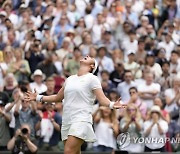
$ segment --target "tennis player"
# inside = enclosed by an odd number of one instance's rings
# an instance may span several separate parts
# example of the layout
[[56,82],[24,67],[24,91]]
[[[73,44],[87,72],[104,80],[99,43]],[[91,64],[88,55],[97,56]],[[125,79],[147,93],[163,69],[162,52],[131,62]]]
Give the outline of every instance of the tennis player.
[[63,102],[63,111],[62,120],[61,135],[64,142],[65,147],[64,152],[66,154],[80,154],[81,145],[82,145],[84,141],[88,142],[92,142],[96,141],[95,133],[94,133],[92,125],[93,124],[92,120],[92,116],[93,104],[96,97],[101,106],[106,106],[112,109],[123,108],[126,106],[121,103],[120,99],[115,102],[111,102],[104,94],[102,90],[101,84],[97,76],[93,75],[97,68],[97,63],[95,59],[87,56],[80,60],[80,67],[78,71],[77,75],[73,75],[67,78],[65,82],[63,87],[59,90],[58,94],[49,96],[38,95],[37,93],[27,92],[25,97],[26,101],[30,101],[53,102]]

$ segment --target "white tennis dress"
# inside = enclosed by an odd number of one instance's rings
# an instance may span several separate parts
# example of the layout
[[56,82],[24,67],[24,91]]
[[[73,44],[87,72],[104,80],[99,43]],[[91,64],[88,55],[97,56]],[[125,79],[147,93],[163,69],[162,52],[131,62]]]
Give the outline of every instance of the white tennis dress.
[[61,132],[62,136],[62,140],[66,140],[68,137],[68,135],[74,136],[84,140],[84,141],[88,142],[92,142],[96,141],[95,133],[94,132],[92,126],[92,114],[93,106],[95,99],[95,95],[93,94],[93,90],[95,89],[102,88],[99,80],[96,76],[91,73],[89,73],[81,76],[75,75],[73,75],[66,79],[64,87],[64,97],[63,106],[62,125]]

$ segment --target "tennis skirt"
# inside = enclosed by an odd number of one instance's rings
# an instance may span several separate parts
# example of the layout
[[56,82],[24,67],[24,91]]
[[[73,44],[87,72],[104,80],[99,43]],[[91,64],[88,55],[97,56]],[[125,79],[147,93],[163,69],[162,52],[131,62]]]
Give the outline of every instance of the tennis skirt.
[[94,132],[93,129],[92,124],[87,122],[75,122],[77,123],[67,124],[62,124],[61,129],[61,136],[63,141],[66,140],[67,140],[68,136],[73,136],[81,139],[85,141],[86,142],[94,142],[96,141],[96,137]]

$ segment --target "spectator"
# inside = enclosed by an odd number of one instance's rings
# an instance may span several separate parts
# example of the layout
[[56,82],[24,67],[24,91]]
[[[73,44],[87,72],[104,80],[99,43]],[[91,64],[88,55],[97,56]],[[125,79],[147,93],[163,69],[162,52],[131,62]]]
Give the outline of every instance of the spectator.
[[117,91],[118,89],[118,94],[120,95],[123,102],[126,102],[130,99],[129,88],[135,86],[135,82],[133,80],[133,76],[131,71],[127,70],[126,72],[125,70],[124,77],[124,81],[118,84]]
[[8,150],[11,150],[13,154],[23,153],[34,154],[36,153],[38,149],[36,145],[32,142],[31,137],[30,139],[31,130],[30,126],[28,124],[24,124],[17,130],[16,131],[16,132],[12,139],[8,142]]
[[45,57],[45,59],[37,65],[37,69],[39,69],[44,73],[46,77],[50,77],[50,76],[58,74],[58,72],[53,62],[53,54],[52,53],[48,53]]
[[108,52],[106,47],[102,46],[98,48],[98,56],[97,60],[99,64],[99,69],[100,73],[102,70],[107,70],[110,74],[114,69],[114,64],[111,58],[110,58],[106,56]]
[[172,83],[172,88],[166,89],[164,93],[165,94],[165,98],[166,104],[165,109],[170,113],[174,112],[174,110],[178,109],[178,108],[177,104],[180,99],[180,93],[179,89],[180,85],[180,79],[178,77],[174,77]]
[[172,51],[170,59],[170,73],[174,75],[176,75],[179,71],[180,73],[180,62],[179,53],[176,51]]
[[146,56],[146,65],[149,66],[151,71],[155,76],[156,77],[158,78],[159,77],[162,75],[162,71],[161,66],[157,63],[155,61],[155,56],[153,52],[151,51],[149,51]]
[[[158,139],[163,138],[164,140],[162,141],[165,141],[165,138],[166,134],[168,130],[168,123],[164,120],[162,118],[161,111],[160,107],[155,105],[155,106],[152,107],[150,111],[150,119],[146,121],[145,122],[143,127],[144,127],[143,133],[146,138],[156,138]],[[165,142],[161,142],[162,143],[145,143],[145,151],[147,152],[151,152],[156,151],[165,152]]]
[[147,105],[140,99],[138,95],[138,91],[136,87],[131,87],[130,89],[129,87],[129,92],[131,97],[129,101],[128,100],[128,104],[133,104],[138,108],[140,113],[141,113],[141,116],[144,120],[146,117],[147,109]]
[[138,89],[139,95],[143,102],[144,101],[146,104],[148,109],[150,109],[153,105],[153,99],[159,94],[160,90],[160,85],[156,83],[153,82],[154,79],[152,78],[154,78],[152,73],[147,73],[145,76],[145,82],[144,82],[136,87],[138,87]]
[[1,101],[0,99],[0,151],[6,151],[7,149],[7,144],[10,139],[10,134],[8,124],[10,123],[11,119],[11,117],[9,113],[7,112],[5,112],[5,107],[4,109],[5,104],[2,99]]
[[[35,138],[35,122],[36,110],[36,106],[34,102],[29,102],[31,103],[24,101],[23,96],[24,98],[23,94],[20,99],[17,101],[16,106],[14,111],[15,121],[15,131],[16,131],[24,125],[22,124],[28,124],[31,130],[31,132],[29,132],[32,138]],[[20,108],[21,106],[21,110]]]
[[58,145],[60,138],[60,132],[62,120],[61,115],[57,112],[54,111],[55,104],[53,103],[46,103],[45,107],[45,111],[40,113],[39,112],[40,119],[36,125],[36,130],[40,129],[41,133],[40,144],[40,150],[45,151],[51,151],[58,152],[59,150]]
[[137,51],[135,55],[136,62],[141,65],[144,64],[145,64],[146,51],[145,50],[145,40],[142,38],[141,37],[138,41],[138,47]]
[[125,150],[126,151],[131,152],[135,151],[140,153],[141,151],[142,153],[143,149],[142,145],[138,143],[134,143],[133,137],[140,137],[141,135],[140,133],[142,129],[143,125],[143,121],[141,117],[141,113],[140,115],[138,108],[135,104],[128,104],[128,106],[127,106],[125,114],[123,118],[120,122],[120,128],[121,132],[125,133],[126,132],[130,133],[130,143],[127,147],[121,148],[121,150]]
[[34,79],[34,82],[30,83],[30,87],[32,91],[36,90],[38,93],[42,93],[46,91],[47,89],[46,85],[43,83],[43,80],[45,80],[46,76],[43,74],[41,70],[38,69],[36,70],[35,71],[32,75],[31,77],[33,81]]
[[97,152],[111,152],[116,149],[116,143],[115,138],[119,133],[118,120],[116,119],[116,115],[114,110],[111,110],[106,107],[102,107],[102,105],[94,114],[94,121],[96,125],[95,128],[95,133],[97,137],[97,142],[94,143],[94,150]]
[[28,80],[28,78],[31,72],[30,73],[30,69],[29,64],[27,60],[22,59],[23,55],[21,48],[17,49],[15,49],[14,54],[14,55],[16,59],[15,61],[10,64],[8,71],[9,72],[14,74],[17,81],[18,82],[22,81],[23,80]]

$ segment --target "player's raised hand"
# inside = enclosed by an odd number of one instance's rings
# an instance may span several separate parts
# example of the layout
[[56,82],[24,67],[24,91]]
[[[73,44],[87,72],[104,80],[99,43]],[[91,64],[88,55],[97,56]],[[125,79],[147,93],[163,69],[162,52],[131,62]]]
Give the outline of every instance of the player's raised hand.
[[126,104],[122,104],[124,103],[120,100],[122,99],[120,97],[114,104],[113,108],[115,109],[126,108],[128,106]]
[[30,91],[29,91],[25,93],[25,98],[24,96],[25,101],[36,101],[36,98],[38,94],[36,91],[36,89],[34,89],[35,92],[34,93]]

